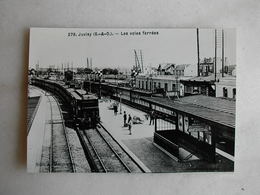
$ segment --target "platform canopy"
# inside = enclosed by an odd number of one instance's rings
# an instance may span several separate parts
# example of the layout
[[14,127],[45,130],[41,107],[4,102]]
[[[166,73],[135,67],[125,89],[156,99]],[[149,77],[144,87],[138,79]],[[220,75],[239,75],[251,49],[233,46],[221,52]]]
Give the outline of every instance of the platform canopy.
[[235,101],[212,97],[200,95],[196,95],[194,96],[190,96],[174,100],[169,100],[168,98],[154,97],[146,97],[144,100],[159,106],[162,106],[168,109],[178,112],[185,113],[192,116],[197,117],[210,122],[215,123],[234,129],[235,127]]

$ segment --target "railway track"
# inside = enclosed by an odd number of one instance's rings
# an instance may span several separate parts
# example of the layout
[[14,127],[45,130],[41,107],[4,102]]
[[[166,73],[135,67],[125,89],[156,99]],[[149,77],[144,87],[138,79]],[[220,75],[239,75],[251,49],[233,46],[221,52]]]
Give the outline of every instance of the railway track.
[[73,158],[70,149],[70,147],[67,136],[66,127],[65,127],[61,113],[60,107],[58,105],[57,100],[53,97],[51,97],[47,96],[50,105],[51,117],[49,123],[51,127],[51,136],[49,152],[49,172],[75,172],[75,168]]
[[124,173],[139,172],[146,172],[121,146],[110,134],[101,124],[97,124],[97,128],[93,129],[83,130],[78,130],[80,136],[82,141],[88,157],[90,160],[89,164],[92,168],[92,171],[97,172],[120,172]]

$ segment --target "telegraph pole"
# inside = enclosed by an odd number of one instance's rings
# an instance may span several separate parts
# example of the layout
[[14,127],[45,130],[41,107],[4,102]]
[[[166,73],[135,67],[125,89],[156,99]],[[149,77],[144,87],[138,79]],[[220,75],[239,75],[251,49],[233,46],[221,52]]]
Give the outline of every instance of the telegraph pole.
[[217,67],[216,69],[217,63],[217,29],[215,29],[215,59],[214,66],[215,80],[216,82],[216,75]]
[[200,57],[199,44],[199,28],[197,28],[197,53],[198,57],[197,68],[197,76],[200,76],[199,70],[200,62]]
[[224,31],[222,28],[222,77],[224,77]]

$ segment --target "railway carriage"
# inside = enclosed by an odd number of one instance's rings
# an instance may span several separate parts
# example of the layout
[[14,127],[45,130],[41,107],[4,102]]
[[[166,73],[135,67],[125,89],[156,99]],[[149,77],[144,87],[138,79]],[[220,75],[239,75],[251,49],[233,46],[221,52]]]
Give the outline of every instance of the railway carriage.
[[94,127],[98,123],[100,119],[99,116],[98,99],[95,95],[88,93],[87,94],[85,90],[78,89],[73,92],[73,95],[81,98],[75,98],[73,102],[74,102],[73,109],[74,107],[75,115],[79,117],[81,121],[80,125],[81,124],[82,124],[84,128],[89,127]]
[[87,93],[83,90],[71,88],[63,82],[57,81],[53,81],[36,78],[32,78],[32,84],[52,93],[59,97],[63,103],[67,108],[69,108],[70,113],[74,121],[80,125],[80,128],[94,128],[99,120],[99,114],[98,99],[95,95],[88,93]]
[[152,92],[145,91],[136,89],[133,89],[129,87],[117,86],[119,85],[105,83],[89,81],[85,81],[83,84],[83,88],[87,91],[98,94],[100,96],[108,96],[112,99],[114,99],[118,101],[120,101],[126,104],[130,104],[131,106],[135,106],[142,110],[146,112],[150,112],[150,105],[146,102],[142,100],[141,101],[141,97],[150,97],[152,94]]

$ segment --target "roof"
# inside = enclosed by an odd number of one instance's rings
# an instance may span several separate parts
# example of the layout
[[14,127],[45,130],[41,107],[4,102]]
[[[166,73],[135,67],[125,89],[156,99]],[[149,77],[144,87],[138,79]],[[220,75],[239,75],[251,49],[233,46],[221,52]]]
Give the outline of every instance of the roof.
[[219,79],[218,82],[214,83],[217,85],[225,86],[229,86],[236,87],[236,77],[228,75],[229,76],[226,76],[222,78]]
[[142,94],[151,95],[152,93],[153,92],[142,89],[133,88],[127,87],[119,86],[116,88],[120,89],[124,89],[125,90],[137,92]]
[[72,91],[70,92],[75,99],[79,100],[83,99],[74,91]]
[[159,64],[159,65],[158,69],[161,65],[161,69],[163,70],[167,70],[171,67],[174,67],[176,65],[173,63],[163,63]]
[[189,64],[180,64],[182,65],[177,65],[176,68],[176,70],[183,70],[187,67],[191,65]]
[[[192,77],[189,79],[181,79],[181,81],[192,82],[190,81],[199,82],[215,82],[215,75],[213,72],[211,75],[207,76],[200,76]],[[216,74],[216,79],[218,82],[223,81],[232,81],[232,82],[236,80],[236,77],[225,74],[224,77],[219,73]]]
[[214,74],[210,74],[212,75],[206,76],[192,77],[192,78],[184,80],[180,80],[183,81],[188,81],[203,82],[212,82],[213,81],[214,82],[215,81],[215,77]]
[[193,96],[189,96],[181,98],[180,101],[194,104],[199,106],[204,107],[211,109],[216,110],[223,112],[229,113],[235,115],[236,107],[235,101],[233,100],[228,100],[220,98],[213,97],[202,95],[195,95]]
[[137,79],[146,79],[161,80],[168,80],[166,81],[172,80],[176,81],[176,79],[179,80],[188,80],[194,78],[193,76],[184,76],[168,75],[154,75],[150,76],[138,76]]
[[76,92],[76,93],[84,98],[84,100],[89,99],[97,99],[96,95],[90,93],[86,93],[86,91],[81,89],[77,89]]
[[84,100],[91,99],[98,99],[96,95],[92,94],[86,94],[84,95],[83,96]]
[[147,97],[144,99],[152,103],[157,103],[155,104],[161,105],[167,108],[167,107],[177,111],[183,112],[187,114],[193,115],[208,121],[222,125],[223,125],[230,128],[235,128],[235,101],[233,101],[217,98],[199,95],[197,96],[193,96],[182,98],[179,100],[175,100],[175,101],[164,98],[156,97]]

